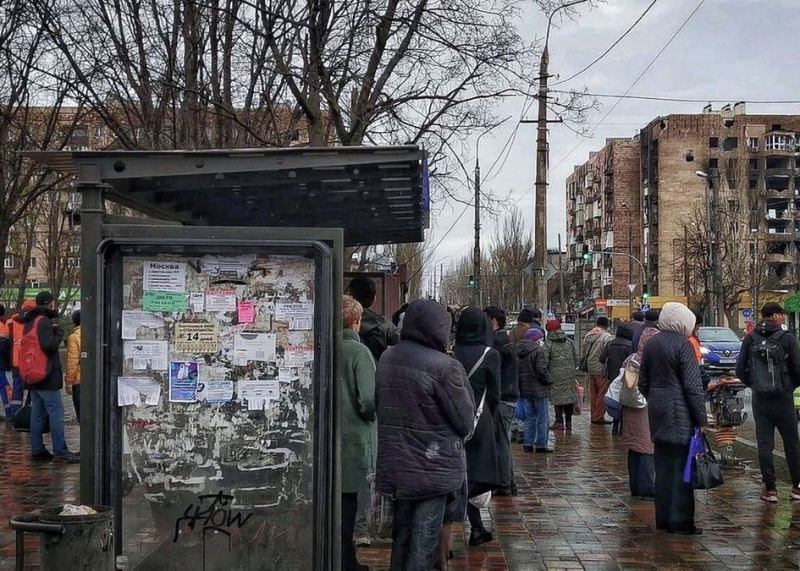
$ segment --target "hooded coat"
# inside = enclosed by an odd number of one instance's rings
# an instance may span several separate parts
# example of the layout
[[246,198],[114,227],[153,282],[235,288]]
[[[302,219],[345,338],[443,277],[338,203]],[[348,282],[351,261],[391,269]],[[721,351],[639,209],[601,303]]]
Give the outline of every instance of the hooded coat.
[[499,330],[494,333],[493,348],[499,352],[501,363],[501,400],[503,401],[516,403],[519,397],[519,392],[516,365],[516,353],[515,346],[510,340],[508,333],[504,330]]
[[509,339],[511,343],[515,345],[524,338],[526,331],[531,328],[531,324],[523,322],[518,322],[514,328],[510,331],[509,335]]
[[399,336],[395,326],[381,315],[365,307],[362,316],[362,325],[359,333],[363,344],[367,346],[377,363],[387,347],[395,345],[399,342]]
[[544,347],[538,343],[528,339],[523,339],[517,343],[518,374],[521,398],[530,400],[550,397],[550,389],[551,381],[549,375],[547,358]]
[[605,365],[599,360],[606,345],[613,339],[612,335],[604,328],[596,326],[586,334],[583,340],[581,351],[582,358],[586,355],[588,369],[587,373],[592,376],[603,377],[605,369]]
[[625,323],[621,323],[617,328],[616,336],[604,348],[600,358],[600,362],[605,364],[604,378],[611,380],[617,377],[624,362],[633,352],[631,346],[631,340],[635,330],[629,325]]
[[647,398],[650,429],[652,440],[656,442],[684,445],[688,444],[696,428],[707,425],[704,394],[699,366],[688,338],[694,326],[695,320],[694,314],[682,304],[669,302],[663,308],[659,321],[661,333],[650,338],[643,353],[639,379],[639,391]]
[[573,404],[575,396],[576,372],[578,365],[577,351],[574,344],[560,328],[548,333],[545,348],[545,353],[548,365],[548,371],[552,384],[550,390],[552,405],[559,406]]
[[378,493],[398,499],[414,500],[434,497],[458,490],[464,483],[466,470],[463,440],[473,429],[475,405],[472,391],[462,364],[446,354],[451,324],[451,318],[444,307],[432,300],[418,300],[411,303],[406,311],[400,344],[388,349],[378,364],[376,390],[376,403],[378,423],[378,449],[375,486]]
[[484,407],[472,437],[465,444],[467,463],[467,475],[470,486],[481,484],[493,487],[499,484],[498,469],[498,461],[494,428],[494,419],[500,399],[501,373],[501,361],[499,353],[495,349],[485,350],[493,345],[493,336],[489,320],[480,308],[470,307],[463,311],[457,323],[454,351],[456,359],[462,364],[468,375],[480,358],[485,355],[480,365],[468,378],[473,394],[474,401],[477,407],[485,394]]
[[54,324],[58,314],[47,306],[38,306],[25,313],[24,320],[23,334],[28,333],[32,328],[37,317],[43,317],[38,323],[37,332],[40,345],[48,360],[47,377],[42,381],[34,385],[25,385],[29,389],[44,391],[49,390],[57,391],[63,388],[63,373],[59,353],[59,347],[63,339],[63,331]]

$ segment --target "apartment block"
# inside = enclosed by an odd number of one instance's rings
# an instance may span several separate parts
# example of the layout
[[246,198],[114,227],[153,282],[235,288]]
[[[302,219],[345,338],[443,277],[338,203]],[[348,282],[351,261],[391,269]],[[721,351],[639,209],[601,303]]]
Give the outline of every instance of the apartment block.
[[[749,254],[763,256],[763,265],[758,267],[760,288],[775,294],[795,293],[800,282],[800,273],[795,268],[800,255],[800,115],[748,115],[744,102],[714,110],[709,104],[699,114],[673,114],[654,119],[630,139],[609,139],[603,149],[590,155],[589,161],[576,167],[567,181],[567,230],[573,300],[581,300],[590,308],[596,299],[607,300],[612,316],[623,316],[626,311],[614,310],[620,297],[627,298],[627,283],[637,284],[636,296],[641,296],[641,271],[630,273],[625,258],[612,253],[628,253],[640,260],[646,269],[652,304],[657,307],[670,300],[691,303],[692,291],[698,292],[698,276],[687,271],[682,251],[687,239],[686,221],[704,218],[708,201],[717,197],[710,210],[716,224],[737,225],[752,244]],[[583,251],[604,251],[603,255],[584,260]]]
[[607,299],[612,316],[628,315],[630,292],[628,284],[637,284],[638,295],[642,292],[642,273],[638,263],[633,258],[638,259],[641,242],[641,195],[639,190],[640,168],[639,160],[640,150],[638,142],[633,139],[608,139],[603,149],[591,154],[587,162],[575,168],[573,173],[567,180],[567,245],[570,276],[568,293],[572,299],[590,300]]

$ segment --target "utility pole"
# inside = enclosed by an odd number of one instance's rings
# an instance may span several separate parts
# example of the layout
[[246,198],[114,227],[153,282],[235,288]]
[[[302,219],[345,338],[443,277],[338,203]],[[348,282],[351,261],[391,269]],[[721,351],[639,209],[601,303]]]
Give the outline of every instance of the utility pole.
[[536,305],[543,311],[547,311],[547,282],[545,273],[547,253],[547,171],[549,162],[547,136],[547,88],[549,57],[549,49],[545,43],[540,62],[538,98],[536,175],[535,188],[535,245],[534,254]]
[[474,232],[475,230],[473,261],[473,273],[475,282],[474,289],[474,305],[481,308],[481,277],[480,273],[481,260],[480,237],[480,174],[479,157],[476,152],[476,159],[474,175],[474,205],[475,209]]
[[559,288],[560,306],[559,304],[560,311],[565,313],[565,304],[564,281],[564,274],[562,253],[562,249],[561,232],[558,235],[558,248],[559,270]]

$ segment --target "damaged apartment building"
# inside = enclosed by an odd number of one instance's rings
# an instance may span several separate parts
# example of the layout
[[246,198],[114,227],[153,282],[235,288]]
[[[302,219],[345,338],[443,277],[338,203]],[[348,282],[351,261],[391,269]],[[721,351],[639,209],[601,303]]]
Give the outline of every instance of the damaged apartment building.
[[[800,115],[747,115],[744,102],[714,110],[709,104],[698,114],[674,114],[654,119],[632,139],[608,139],[604,148],[593,154],[567,178],[567,229],[572,299],[591,309],[598,298],[613,317],[628,317],[628,284],[636,284],[637,302],[641,302],[643,283],[648,283],[649,302],[656,308],[671,300],[692,304],[692,296],[706,288],[704,270],[683,262],[690,258],[691,242],[699,237],[691,232],[691,222],[711,218],[712,240],[733,239],[747,246],[741,250],[741,258],[752,259],[752,271],[742,271],[742,288],[760,287],[764,293],[783,294],[796,292],[800,278],[795,268],[800,255]],[[641,262],[647,273],[647,280],[642,279],[641,270],[623,254],[630,254]],[[587,252],[601,252],[605,254],[583,256]]]

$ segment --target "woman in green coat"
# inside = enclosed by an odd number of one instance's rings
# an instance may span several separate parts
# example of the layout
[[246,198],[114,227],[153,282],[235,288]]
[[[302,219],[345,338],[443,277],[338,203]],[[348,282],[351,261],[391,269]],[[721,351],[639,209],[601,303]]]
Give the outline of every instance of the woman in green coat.
[[344,327],[342,347],[341,411],[342,521],[341,529],[342,545],[342,570],[368,571],[368,566],[358,564],[353,536],[358,506],[358,494],[368,492],[367,476],[374,471],[377,446],[375,395],[375,364],[370,351],[360,340],[359,333],[363,309],[360,303],[350,296],[343,296],[343,321]]
[[571,430],[576,380],[576,371],[578,364],[577,354],[574,344],[566,335],[561,328],[561,323],[557,320],[551,320],[546,323],[547,339],[545,346],[545,352],[547,356],[549,373],[553,383],[551,387],[551,400],[555,410],[555,421],[550,429],[557,430]]

